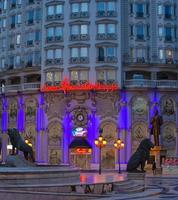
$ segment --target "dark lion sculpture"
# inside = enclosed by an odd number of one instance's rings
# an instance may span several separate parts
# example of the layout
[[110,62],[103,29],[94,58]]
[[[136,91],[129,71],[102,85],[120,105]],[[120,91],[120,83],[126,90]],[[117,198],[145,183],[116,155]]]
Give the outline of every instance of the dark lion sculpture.
[[131,157],[128,162],[127,167],[127,172],[140,172],[137,168],[140,166],[141,166],[141,172],[145,172],[144,170],[145,164],[145,162],[149,159],[150,153],[150,149],[154,147],[154,144],[149,140],[151,139],[145,138],[147,139],[143,139],[140,144],[136,151]]
[[25,143],[22,139],[17,129],[13,128],[12,129],[8,129],[8,133],[10,140],[11,143],[13,148],[12,151],[13,156],[15,153],[15,147],[18,150],[22,151],[24,154],[25,159],[28,160],[28,159],[30,155],[31,160],[34,162],[35,160],[33,155],[33,151],[32,147]]

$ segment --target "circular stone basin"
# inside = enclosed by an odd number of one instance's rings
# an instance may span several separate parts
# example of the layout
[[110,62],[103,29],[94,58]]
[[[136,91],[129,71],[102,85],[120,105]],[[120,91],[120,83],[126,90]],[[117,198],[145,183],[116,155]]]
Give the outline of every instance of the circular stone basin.
[[43,166],[38,166],[34,167],[0,167],[0,187],[1,185],[10,184],[16,184],[14,185],[21,184],[56,184],[79,183],[80,181],[80,174],[78,169],[70,167],[65,166],[67,167],[61,166],[63,167]]

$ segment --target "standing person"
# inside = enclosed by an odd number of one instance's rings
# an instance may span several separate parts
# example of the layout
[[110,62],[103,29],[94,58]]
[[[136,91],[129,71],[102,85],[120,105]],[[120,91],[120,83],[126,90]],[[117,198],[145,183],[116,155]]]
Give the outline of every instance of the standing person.
[[152,124],[151,133],[154,137],[154,144],[155,146],[159,146],[159,140],[160,130],[161,126],[163,123],[162,117],[158,114],[158,110],[156,110],[154,115],[151,120],[151,126]]
[[156,175],[156,162],[154,160],[152,166],[153,175]]

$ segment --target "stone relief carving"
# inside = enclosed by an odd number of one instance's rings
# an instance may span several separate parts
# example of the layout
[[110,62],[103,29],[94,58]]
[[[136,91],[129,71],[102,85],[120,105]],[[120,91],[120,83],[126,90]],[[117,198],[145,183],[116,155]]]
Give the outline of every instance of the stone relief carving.
[[18,108],[17,104],[17,100],[16,99],[14,100],[9,101],[8,111],[9,117],[9,121],[16,121],[17,115],[17,106]]
[[49,93],[50,94],[45,94],[45,112],[47,113],[48,117],[52,118],[55,117],[62,117],[64,115],[66,106],[66,102],[64,98],[64,95],[63,94]]
[[34,120],[36,115],[37,102],[35,98],[28,98],[30,99],[26,99],[25,102],[25,119],[28,120]]
[[164,148],[169,149],[175,149],[176,147],[176,129],[175,125],[171,124],[173,123],[168,123],[167,125],[163,126],[162,133],[162,144]]
[[102,152],[102,157],[101,162],[102,168],[107,169],[114,169],[115,167],[115,149],[111,148],[107,148],[107,147],[103,149]]
[[52,146],[56,146],[57,145],[60,149],[61,147],[61,142],[62,132],[62,128],[59,122],[57,121],[50,123],[47,130],[48,130],[48,145]]
[[132,133],[132,152],[135,152],[138,147],[140,143],[144,138],[148,138],[149,137],[148,132],[147,124],[143,122],[140,122],[136,123],[134,126],[133,124]]
[[163,119],[166,120],[175,120],[176,114],[175,109],[176,111],[176,105],[175,100],[171,97],[167,96],[163,96],[161,99],[160,103],[161,105],[161,114],[163,115]]
[[99,115],[103,117],[117,115],[118,113],[119,108],[118,104],[119,106],[118,97],[119,99],[118,95],[111,93],[97,93],[96,98],[96,103],[97,115]]
[[143,97],[137,96],[139,97],[134,97],[132,104],[132,109],[133,117],[135,118],[144,117],[142,116],[147,116],[147,100]]
[[52,165],[57,165],[61,163],[61,151],[57,149],[49,149],[48,156],[49,154],[48,160],[49,158],[49,163]]
[[80,107],[76,107],[72,112],[72,117],[73,115],[72,119],[73,125],[76,127],[80,127],[80,126],[84,127],[87,126],[87,116],[88,114],[86,108],[83,108],[79,106]]
[[104,130],[103,131],[102,136],[106,139],[108,143],[112,143],[116,140],[117,136],[118,133],[116,124],[114,122],[109,121],[101,123],[100,127]]

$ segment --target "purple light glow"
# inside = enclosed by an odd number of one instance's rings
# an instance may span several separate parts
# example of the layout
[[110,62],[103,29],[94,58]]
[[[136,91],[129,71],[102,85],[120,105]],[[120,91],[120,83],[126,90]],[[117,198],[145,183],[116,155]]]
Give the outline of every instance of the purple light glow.
[[3,98],[2,101],[3,105],[2,106],[2,111],[3,109],[2,114],[1,122],[2,132],[6,132],[7,131],[8,123],[8,117],[7,106],[7,102],[6,98]]
[[63,163],[68,164],[69,162],[69,149],[68,145],[69,146],[71,134],[70,134],[72,129],[71,128],[71,117],[69,113],[70,112],[66,112],[66,114],[63,119],[63,140],[62,144],[63,154]]

